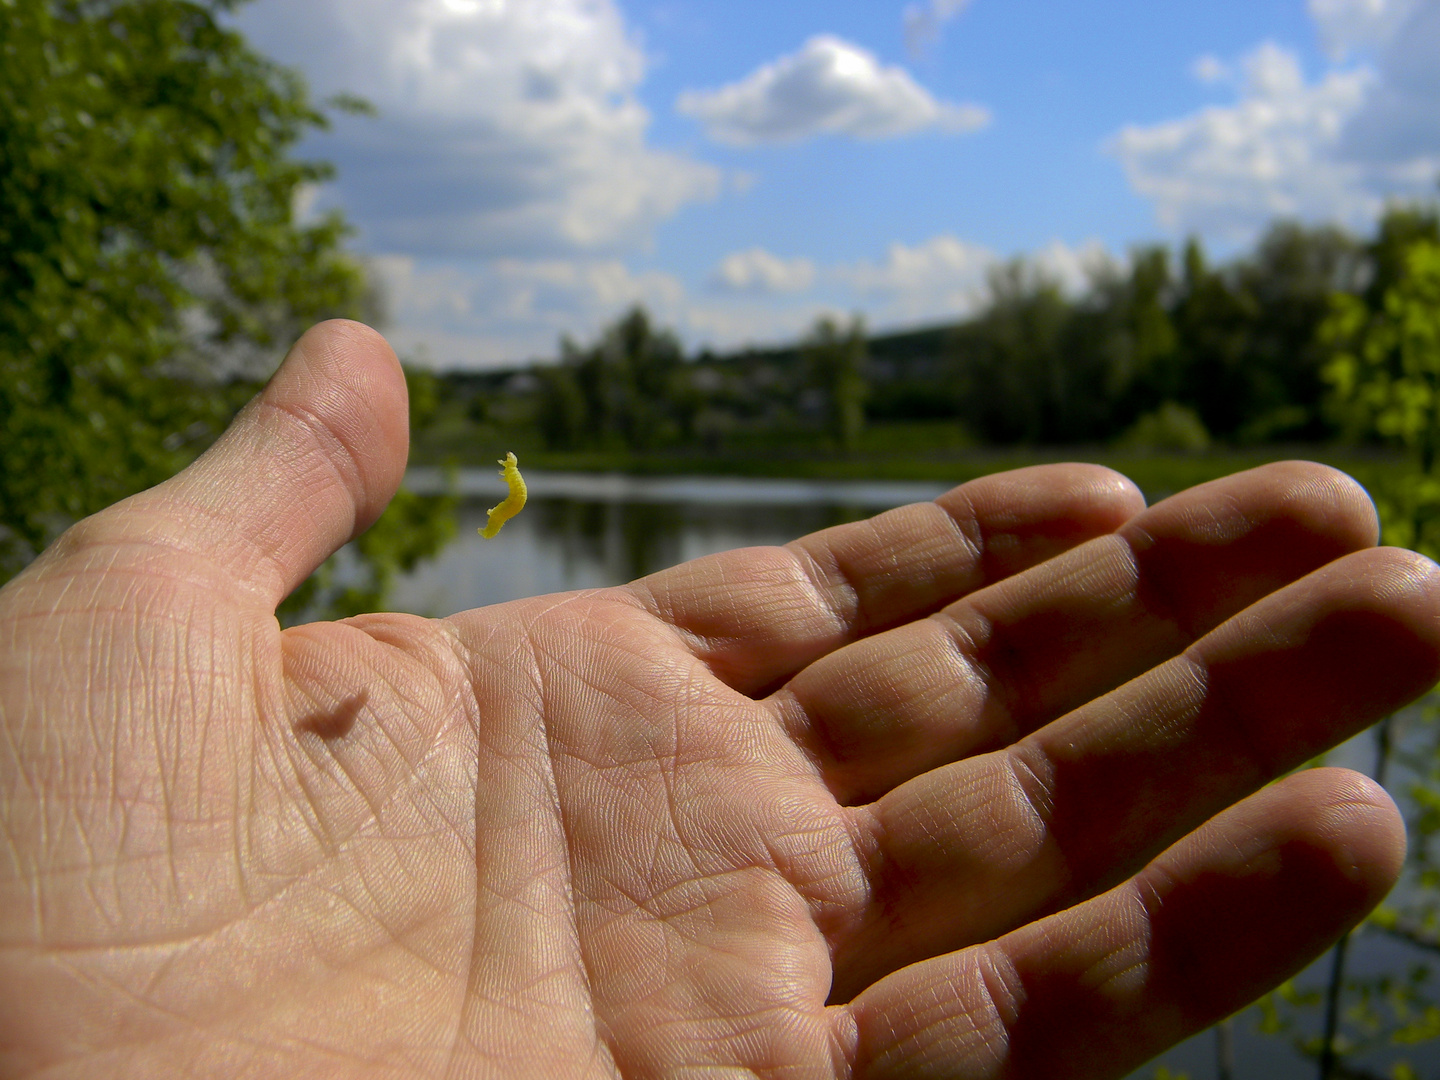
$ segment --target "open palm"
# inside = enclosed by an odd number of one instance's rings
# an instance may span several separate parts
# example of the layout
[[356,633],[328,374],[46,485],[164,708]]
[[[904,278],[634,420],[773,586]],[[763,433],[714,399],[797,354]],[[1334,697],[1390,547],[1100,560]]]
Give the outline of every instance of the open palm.
[[274,607],[323,557],[376,517],[399,481],[405,458],[403,382],[384,342],[356,324],[325,324],[302,339],[280,374],[209,454],[184,474],[75,527],[0,595],[0,826],[0,1075],[62,1077],[1115,1076],[1236,1008],[1306,963],[1383,895],[1397,873],[1404,835],[1385,793],[1351,772],[1318,769],[1266,784],[1426,689],[1440,670],[1436,568],[1413,554],[1374,548],[1374,513],[1355,484],[1320,466],[1289,464],[1237,475],[1145,509],[1132,484],[1097,466],[1049,466],[979,480],[940,498],[778,547],[714,555],[619,588],[532,599],[435,620],[388,614],[280,630]]

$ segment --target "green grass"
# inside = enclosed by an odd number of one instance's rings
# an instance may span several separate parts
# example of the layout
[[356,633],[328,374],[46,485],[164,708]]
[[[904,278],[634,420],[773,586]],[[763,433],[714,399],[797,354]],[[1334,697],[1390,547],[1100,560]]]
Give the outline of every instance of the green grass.
[[640,454],[621,450],[544,451],[532,432],[472,425],[463,432],[421,433],[411,460],[418,464],[446,463],[488,468],[509,449],[519,454],[523,469],[546,471],[617,472],[639,475],[689,475],[852,480],[920,480],[957,483],[1004,470],[1060,461],[1086,461],[1106,465],[1132,478],[1152,500],[1218,477],[1274,461],[1298,458],[1320,461],[1345,471],[1367,486],[1405,468],[1405,459],[1398,453],[1368,448],[1327,445],[1221,448],[1195,453],[1134,451],[1101,446],[1003,448],[976,446],[956,425],[943,421],[872,425],[864,432],[858,449],[847,453],[823,446],[816,439],[766,440],[764,445],[731,445],[721,450],[679,449]]

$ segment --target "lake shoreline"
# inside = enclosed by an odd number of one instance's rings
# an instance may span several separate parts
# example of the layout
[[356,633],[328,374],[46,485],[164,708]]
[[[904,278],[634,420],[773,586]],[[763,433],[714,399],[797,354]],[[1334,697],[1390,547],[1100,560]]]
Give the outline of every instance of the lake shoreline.
[[[907,482],[948,487],[994,473],[1042,464],[1077,461],[1105,465],[1132,479],[1152,501],[1207,481],[1275,461],[1310,459],[1342,470],[1367,487],[1408,468],[1405,457],[1387,448],[1299,444],[1248,448],[1229,448],[1187,453],[1124,451],[1102,446],[1023,448],[981,448],[925,454],[804,454],[757,456],[685,454],[634,454],[617,451],[573,452],[519,451],[521,467],[527,476],[564,477],[563,490],[602,483],[623,491],[627,482],[615,478],[705,482],[719,480],[836,484],[854,484]],[[447,469],[430,455],[420,455],[407,473],[407,487],[420,493],[436,495],[450,489],[464,495],[502,491],[497,468],[485,460],[457,462],[451,466],[459,487],[447,488],[443,479]],[[486,476],[498,477],[494,484],[478,478]],[[494,449],[497,459],[510,447]]]

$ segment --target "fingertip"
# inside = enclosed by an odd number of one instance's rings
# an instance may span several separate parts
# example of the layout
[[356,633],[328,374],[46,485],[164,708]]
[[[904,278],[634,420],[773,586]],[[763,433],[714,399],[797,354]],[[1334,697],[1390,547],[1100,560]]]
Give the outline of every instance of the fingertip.
[[336,464],[353,475],[354,518],[350,536],[359,535],[380,516],[400,485],[409,456],[408,393],[401,363],[386,339],[371,327],[354,320],[334,319],[314,325],[298,339],[258,400],[301,418],[316,420],[340,445],[345,459]]
[[1378,598],[1394,604],[1406,613],[1416,629],[1440,643],[1440,566],[1423,554],[1405,548],[1386,547],[1363,553],[1365,566]]
[[1289,487],[1285,499],[1303,504],[1318,525],[1338,535],[1345,535],[1354,548],[1370,547],[1378,542],[1380,523],[1373,501],[1364,487],[1350,475],[1334,467],[1317,462],[1297,459],[1273,463],[1256,470]]
[[[1226,812],[1158,858],[1141,876],[1151,897],[1152,955],[1158,986],[1178,1000],[1197,1027],[1230,1014],[1305,966],[1364,918],[1392,888],[1402,868],[1405,851],[1404,823],[1393,801],[1380,785],[1358,773],[1336,767],[1294,773]],[[1224,953],[1210,951],[1215,940],[1230,943]]]
[[1335,877],[1353,888],[1355,903],[1368,911],[1392,889],[1403,867],[1406,849],[1404,819],[1389,792],[1368,776],[1346,768],[1322,767],[1298,772],[1274,784],[1270,790],[1273,839],[1279,845],[1300,841],[1327,857]]
[[1319,642],[1333,638],[1333,654],[1337,660],[1347,660],[1352,677],[1371,684],[1385,701],[1387,712],[1404,706],[1440,681],[1440,567],[1424,556],[1410,550],[1386,547],[1363,550],[1317,572],[1300,584],[1313,581],[1334,591],[1328,605],[1313,621],[1308,634]]
[[380,334],[358,322],[334,320],[313,326],[298,339],[266,386],[237,416],[218,441],[191,466],[167,482],[99,516],[105,542],[133,542],[190,553],[228,585],[259,597],[264,605],[275,606],[334,551],[376,521],[403,480],[408,448],[408,399],[403,372],[392,349]]
[[1146,496],[1134,481],[1120,472],[1102,465],[1085,463],[1077,463],[1067,467],[1074,470],[1074,483],[1078,496],[1102,514],[1107,514],[1114,520],[1115,528],[1147,507]]

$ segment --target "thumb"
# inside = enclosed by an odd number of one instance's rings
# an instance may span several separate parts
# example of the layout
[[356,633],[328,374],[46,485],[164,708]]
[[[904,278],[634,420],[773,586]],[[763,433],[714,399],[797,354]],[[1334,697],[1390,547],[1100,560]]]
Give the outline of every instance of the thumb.
[[230,583],[254,594],[272,609],[328,556],[379,518],[402,481],[408,449],[408,399],[403,373],[394,353],[380,334],[359,323],[336,320],[315,325],[298,340],[264,390],[244,408],[221,438],[189,468],[157,487],[117,505],[91,521],[107,541],[142,539],[186,555],[201,555]]

